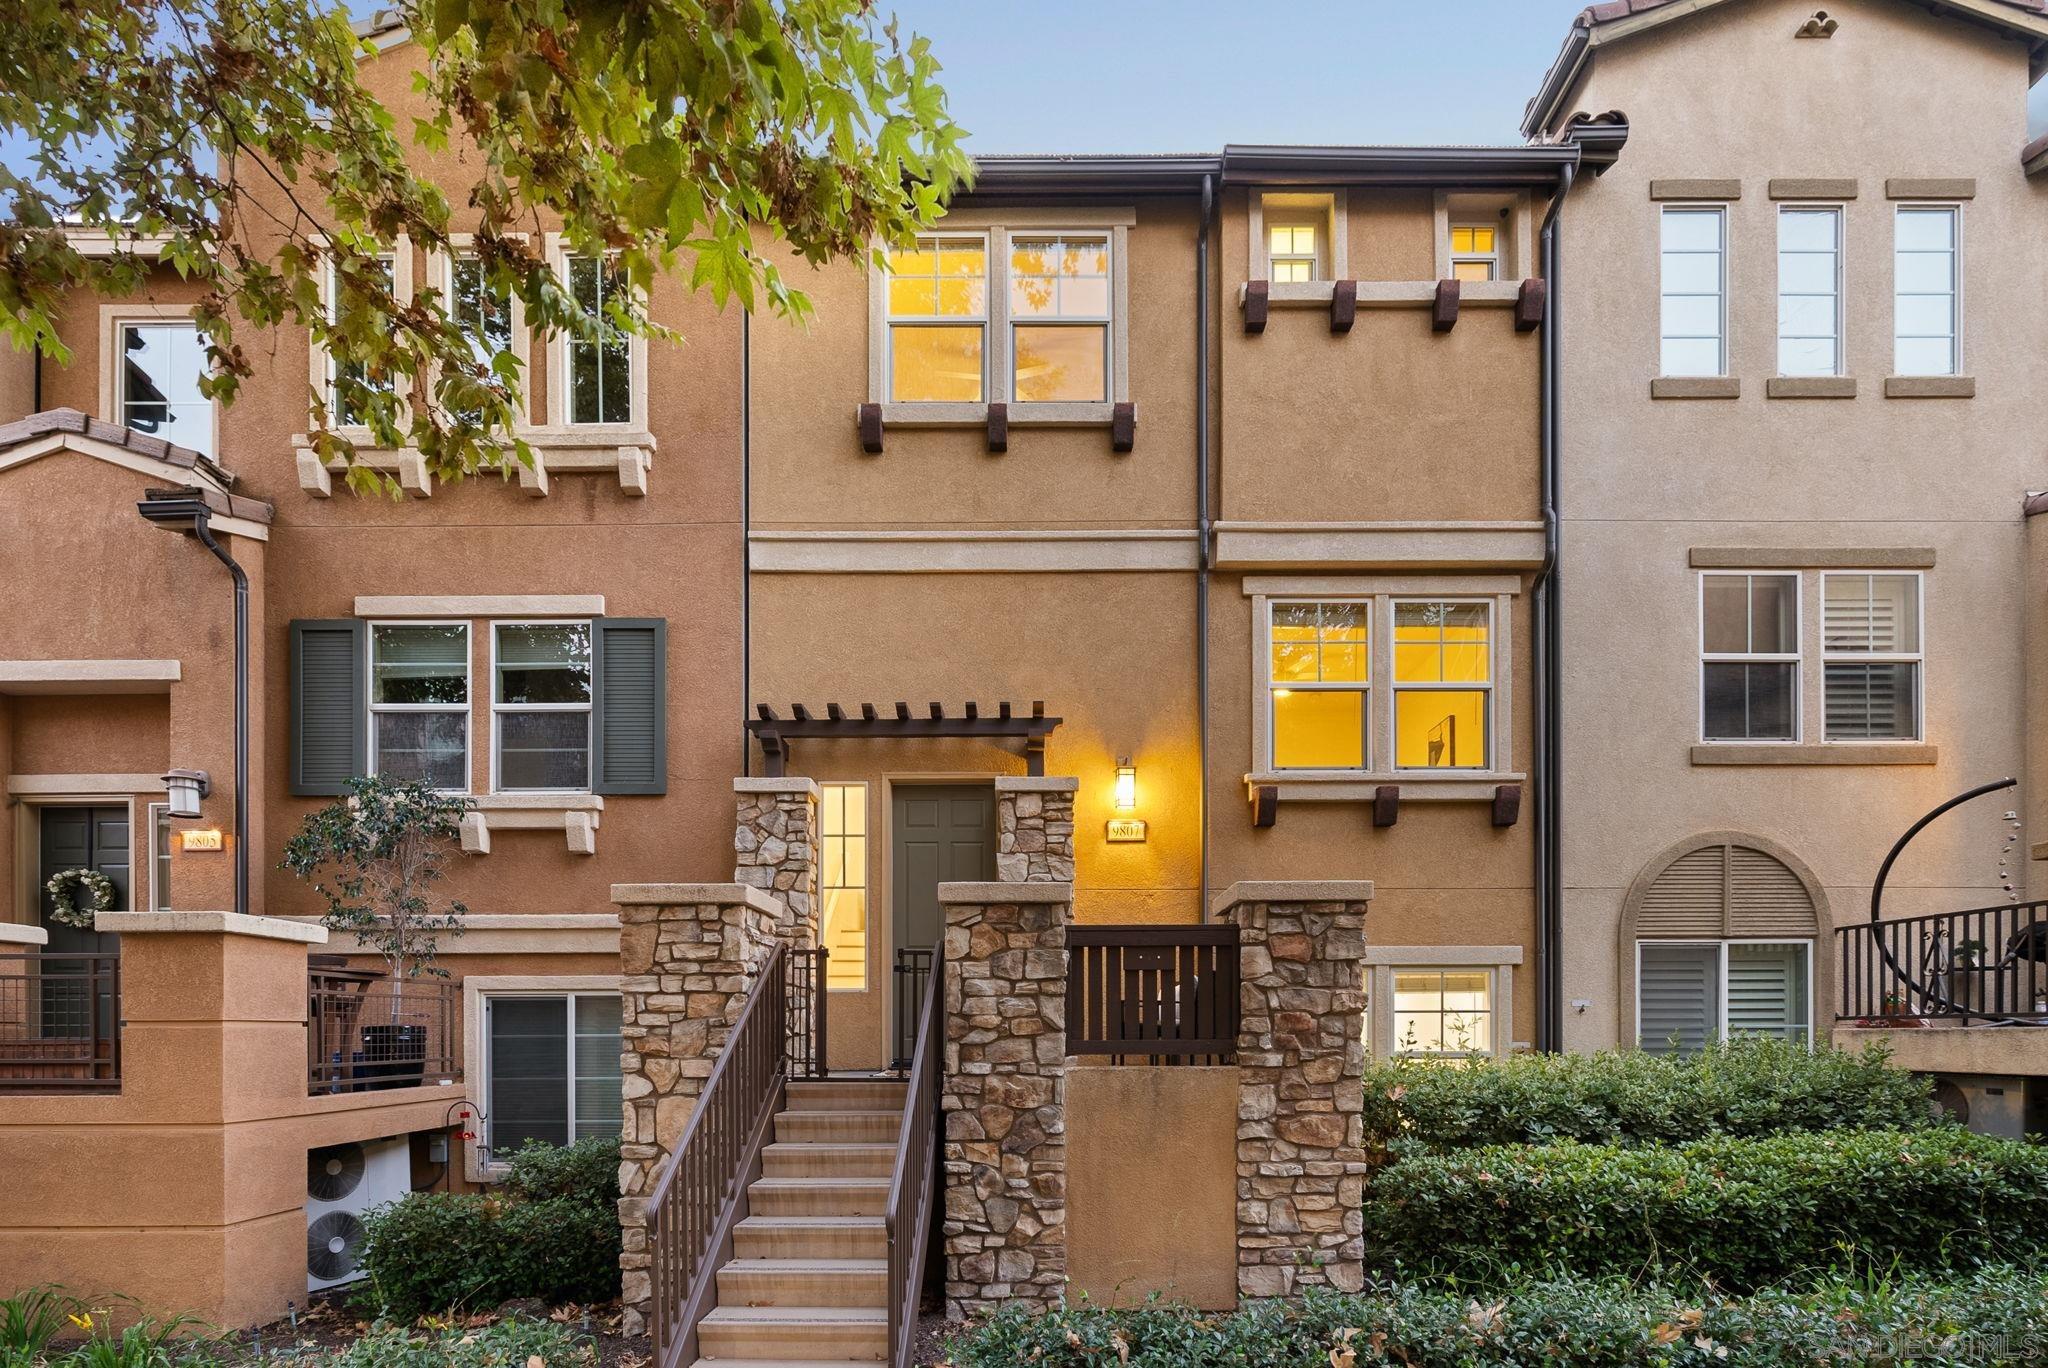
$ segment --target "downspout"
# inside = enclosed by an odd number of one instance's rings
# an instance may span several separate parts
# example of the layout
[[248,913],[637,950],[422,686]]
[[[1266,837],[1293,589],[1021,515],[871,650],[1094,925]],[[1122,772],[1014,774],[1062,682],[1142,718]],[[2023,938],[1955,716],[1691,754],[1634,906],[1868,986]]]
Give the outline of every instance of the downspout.
[[211,534],[208,513],[202,509],[195,518],[193,534],[231,573],[234,589],[234,640],[235,676],[234,725],[235,766],[235,870],[234,910],[239,916],[248,914],[249,651],[248,640],[249,591],[247,577],[242,567]]
[[43,352],[39,341],[33,344],[32,363],[32,413],[41,413],[43,409]]
[[1560,624],[1557,583],[1561,544],[1560,505],[1562,290],[1559,221],[1564,203],[1577,178],[1577,165],[1565,165],[1542,224],[1540,237],[1546,304],[1540,341],[1539,462],[1543,504],[1544,555],[1530,586],[1533,609],[1534,754],[1532,768],[1535,808],[1534,878],[1537,899],[1536,1048],[1556,1052],[1562,1045],[1562,898],[1559,760]]
[[1196,625],[1198,685],[1198,742],[1200,781],[1198,802],[1200,833],[1200,922],[1209,921],[1211,875],[1209,777],[1210,741],[1210,667],[1211,641],[1209,604],[1211,563],[1210,454],[1210,248],[1215,206],[1215,177],[1205,173],[1202,179],[1201,218],[1197,241],[1197,271],[1196,444],[1197,448],[1196,511],[1197,548]]
[[751,735],[745,725],[751,709],[751,319],[751,313],[743,308],[741,312],[742,337],[740,414],[741,424],[741,476],[740,505],[741,527],[741,665],[742,725],[740,731],[742,753],[739,774],[744,777],[751,776]]

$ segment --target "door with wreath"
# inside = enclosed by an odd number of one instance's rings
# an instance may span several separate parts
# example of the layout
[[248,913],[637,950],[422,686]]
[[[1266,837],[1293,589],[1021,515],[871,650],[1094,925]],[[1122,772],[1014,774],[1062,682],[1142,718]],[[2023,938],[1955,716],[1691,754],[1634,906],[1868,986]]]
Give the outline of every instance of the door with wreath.
[[[131,833],[127,806],[49,806],[39,808],[39,919],[49,938],[41,956],[40,1023],[44,1037],[86,1037],[94,1034],[92,1014],[97,1012],[99,1039],[111,1039],[114,1027],[110,956],[118,951],[118,936],[75,924],[57,915],[56,897],[49,889],[50,881],[72,870],[89,870],[101,875],[112,888],[107,911],[130,908]],[[82,908],[90,901],[87,891],[73,887],[72,900]]]

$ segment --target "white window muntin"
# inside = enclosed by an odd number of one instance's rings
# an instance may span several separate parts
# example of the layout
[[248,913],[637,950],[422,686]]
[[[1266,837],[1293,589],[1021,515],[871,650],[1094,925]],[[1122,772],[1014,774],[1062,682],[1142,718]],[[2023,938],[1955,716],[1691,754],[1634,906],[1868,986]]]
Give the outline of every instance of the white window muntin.
[[1100,330],[1102,340],[1101,400],[1073,401],[1098,403],[1111,401],[1114,391],[1114,323],[1117,266],[1113,234],[1105,230],[1014,229],[1005,234],[1001,279],[1006,299],[1015,285],[1014,255],[1021,244],[1042,244],[1052,252],[1062,254],[1068,246],[1099,246],[1105,268],[1102,278],[1104,311],[1066,313],[1064,299],[1069,278],[1056,275],[1033,278],[1052,280],[1055,290],[1055,314],[1020,314],[1012,301],[1006,311],[1009,336],[1005,362],[1010,369],[1008,391],[1012,400],[1027,408],[1032,401],[1017,401],[1017,368],[1020,362],[1017,334],[1020,329],[1075,327]]
[[1834,579],[1899,578],[1913,581],[1913,604],[1912,639],[1917,648],[1910,651],[1879,651],[1829,647],[1824,620],[1822,624],[1821,655],[1822,689],[1828,664],[1911,665],[1914,683],[1911,735],[1894,737],[1843,737],[1837,744],[1914,744],[1924,737],[1924,715],[1926,694],[1925,575],[1917,570],[1863,570],[1847,569],[1826,571],[1821,574],[1822,615],[1824,619],[1827,582]]
[[1843,374],[1845,349],[1842,286],[1845,216],[1841,205],[1790,203],[1778,207],[1778,373],[1783,376],[1837,376]]
[[[371,775],[379,774],[379,731],[376,720],[378,714],[417,713],[437,713],[461,716],[464,736],[463,785],[442,791],[466,795],[472,787],[474,729],[470,719],[475,699],[471,651],[472,640],[468,621],[444,619],[377,619],[368,624],[365,648],[368,652],[366,680],[369,699],[368,769]],[[456,628],[462,632],[463,650],[464,701],[460,704],[442,703],[381,703],[376,701],[377,642],[380,628]]]
[[[1386,976],[1390,1000],[1391,1039],[1386,1042],[1387,1055],[1394,1058],[1437,1059],[1488,1058],[1506,1053],[1501,1037],[1499,1002],[1499,977],[1506,971],[1502,966],[1486,964],[1388,965]],[[1441,980],[1450,975],[1471,975],[1483,978],[1485,1005],[1471,1010],[1472,1015],[1484,1017],[1486,1044],[1461,1047],[1403,1049],[1400,1025],[1399,982],[1403,975],[1437,977],[1438,1006],[1411,1015],[1437,1017],[1440,1037],[1450,1034],[1453,1021],[1463,1015],[1442,1004],[1447,991]]]
[[1299,283],[1320,280],[1324,274],[1322,245],[1325,229],[1320,218],[1283,216],[1269,209],[1262,226],[1267,238],[1265,245],[1269,280],[1278,283]]
[[1453,220],[1450,226],[1454,245],[1459,230],[1488,233],[1493,244],[1492,251],[1473,250],[1460,252],[1454,246],[1451,259],[1453,276],[1460,265],[1484,265],[1487,270],[1486,281],[1499,281],[1502,277],[1502,240],[1506,230],[1501,221]]
[[1811,939],[1794,938],[1742,938],[1716,939],[1690,938],[1639,938],[1636,942],[1634,963],[1636,976],[1634,1042],[1642,1042],[1642,951],[1647,945],[1716,951],[1717,978],[1716,1029],[1712,1039],[1725,1042],[1731,1038],[1729,1023],[1729,948],[1743,946],[1799,949],[1804,951],[1805,984],[1803,998],[1807,1011],[1804,1023],[1807,1049],[1815,1048],[1817,1005],[1815,1001],[1815,959],[1819,943]]
[[[434,254],[429,263],[433,270],[435,287],[441,292],[442,304],[452,322],[456,319],[458,308],[455,275],[460,266],[479,260],[472,248],[473,235],[458,234],[451,237],[452,252]],[[518,419],[523,423],[528,420],[527,405],[532,385],[529,335],[525,320],[524,303],[516,292],[512,292],[507,301],[509,340],[506,349],[518,360],[521,385]],[[491,357],[479,353],[477,359],[487,367]]]
[[170,825],[170,812],[168,803],[149,803],[146,807],[149,867],[149,910],[158,911],[171,911],[170,890],[171,847],[176,835]]
[[[491,712],[491,792],[546,793],[589,793],[592,787],[590,730],[596,695],[596,682],[594,673],[595,629],[591,619],[506,619],[489,621],[489,693]],[[499,629],[525,627],[579,627],[585,628],[592,652],[592,674],[586,700],[580,703],[504,703],[500,698]],[[502,786],[501,719],[505,714],[578,713],[585,715],[585,782],[582,786],[540,789],[529,788],[507,789]]]
[[[331,423],[338,428],[360,430],[366,425],[350,421],[339,387],[338,366],[331,352],[323,350],[324,388]],[[378,253],[376,259],[386,266],[394,298],[406,303],[405,277],[409,274],[401,264],[410,248],[402,248]],[[326,259],[322,274],[325,316],[330,326],[337,321],[340,293],[337,264],[331,256]],[[390,380],[381,385],[366,378],[365,383],[374,389],[393,389]]]
[[1677,204],[1664,206],[1659,215],[1660,315],[1660,376],[1725,376],[1728,372],[1728,245],[1726,205],[1715,204]]
[[[1373,595],[1284,596],[1266,601],[1265,642],[1260,670],[1263,681],[1263,704],[1266,714],[1267,753],[1264,761],[1277,772],[1283,768],[1277,762],[1278,740],[1278,720],[1275,711],[1275,696],[1278,691],[1354,693],[1361,695],[1361,762],[1355,771],[1318,767],[1300,772],[1370,773],[1373,769],[1373,741],[1376,728],[1373,700],[1379,647]],[[1359,606],[1365,616],[1365,679],[1361,681],[1304,681],[1276,680],[1273,676],[1273,617],[1276,610],[1285,606],[1339,604]]]
[[[1699,740],[1708,744],[1759,744],[1776,745],[1797,744],[1802,738],[1804,673],[1803,666],[1805,577],[1799,571],[1745,570],[1700,571],[1696,588],[1696,643],[1699,660],[1697,724]],[[1706,719],[1705,666],[1712,663],[1789,663],[1792,667],[1792,735],[1786,739],[1739,740],[1709,737]],[[1789,652],[1709,652],[1706,642],[1707,620],[1706,590],[1709,581],[1716,578],[1738,578],[1748,582],[1758,577],[1789,578],[1793,584],[1793,651]]]
[[1008,290],[1007,260],[998,261],[999,235],[987,231],[922,233],[916,236],[914,248],[938,253],[946,244],[971,244],[982,248],[984,264],[982,308],[975,314],[897,312],[890,306],[886,278],[882,284],[884,328],[882,364],[882,395],[894,402],[935,402],[931,401],[894,401],[895,385],[893,332],[899,327],[911,328],[924,327],[978,328],[982,338],[980,350],[982,401],[987,402],[991,395],[990,344],[990,316],[997,289]]
[[[477,1051],[480,1069],[478,1087],[483,1096],[479,1109],[484,1117],[484,1139],[479,1148],[487,1157],[486,1172],[502,1175],[507,1159],[492,1143],[496,1138],[491,1132],[492,1099],[488,1096],[493,1075],[491,1010],[494,1003],[501,1000],[562,1000],[565,1004],[565,1034],[566,1060],[565,1077],[568,1135],[570,1144],[579,1140],[579,1119],[575,1094],[580,1077],[576,1064],[577,1013],[579,999],[609,999],[622,1002],[622,992],[616,988],[587,991],[569,990],[491,991],[481,994],[480,1030]],[[612,1111],[607,1118],[616,1124],[620,1115]]]
[[[1390,756],[1390,767],[1404,774],[1463,776],[1493,772],[1497,723],[1495,711],[1499,627],[1493,598],[1411,594],[1392,597],[1386,628],[1388,661],[1393,661],[1399,648],[1398,627],[1399,608],[1405,604],[1426,604],[1480,607],[1486,620],[1486,678],[1482,681],[1402,681],[1396,667],[1387,670],[1388,704],[1395,740],[1395,753]],[[1484,698],[1482,715],[1484,732],[1482,760],[1480,766],[1406,766],[1399,764],[1399,694],[1411,692],[1483,693]],[[1439,650],[1446,653],[1451,646],[1439,636]]]
[[[1963,374],[1961,351],[1962,315],[1963,206],[1959,203],[1908,202],[1894,207],[1893,271],[1894,275],[1894,374],[1905,376],[1953,376]],[[1946,223],[1946,245],[1922,246],[1918,237],[1909,237],[1910,230],[1922,223]]]

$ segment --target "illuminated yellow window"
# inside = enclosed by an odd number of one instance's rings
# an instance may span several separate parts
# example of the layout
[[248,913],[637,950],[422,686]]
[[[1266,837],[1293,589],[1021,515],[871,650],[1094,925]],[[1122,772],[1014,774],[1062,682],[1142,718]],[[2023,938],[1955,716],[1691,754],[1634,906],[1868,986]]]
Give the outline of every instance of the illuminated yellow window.
[[1269,227],[1269,277],[1275,283],[1301,283],[1317,279],[1320,274],[1320,258],[1317,228],[1311,224],[1277,224]]
[[1393,1051],[1405,1054],[1444,1054],[1458,1056],[1492,1053],[1494,1049],[1492,974],[1486,969],[1457,968],[1444,970],[1398,969],[1394,971]]
[[986,242],[978,238],[924,237],[911,248],[893,249],[888,254],[887,310],[889,325],[889,398],[897,402],[980,402],[984,399],[988,268]]
[[1106,402],[1109,396],[1108,353],[1111,313],[1110,252],[1107,237],[1015,237],[1010,258],[1009,296],[1012,321],[1013,397],[1018,402]]
[[1433,601],[1398,601],[1395,605],[1393,704],[1397,769],[1483,769],[1488,766],[1492,652],[1490,607],[1485,603]]
[[1282,601],[1271,605],[1268,687],[1271,711],[1272,763],[1276,769],[1364,769],[1368,758],[1369,608],[1365,603]]
[[1500,267],[1497,229],[1489,225],[1461,225],[1452,227],[1452,275],[1460,281],[1483,282],[1499,279]]
[[821,894],[820,941],[827,950],[827,982],[830,989],[861,990],[867,986],[868,876],[867,785],[863,783],[822,784],[820,792]]

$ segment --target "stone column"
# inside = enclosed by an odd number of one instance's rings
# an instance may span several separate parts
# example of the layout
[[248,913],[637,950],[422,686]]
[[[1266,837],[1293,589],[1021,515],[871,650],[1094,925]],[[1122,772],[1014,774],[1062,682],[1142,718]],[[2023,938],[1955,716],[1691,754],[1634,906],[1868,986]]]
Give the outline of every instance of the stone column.
[[785,911],[777,936],[794,947],[809,948],[818,945],[819,889],[818,848],[817,844],[819,785],[807,778],[735,778],[737,809],[735,839],[735,882],[768,891],[781,900]]
[[1366,1169],[1362,1127],[1365,989],[1364,918],[1373,890],[1370,882],[1235,883],[1218,900],[1218,916],[1241,927],[1241,1018],[1238,1037],[1239,1093],[1237,1140],[1238,1291],[1243,1298],[1287,1297],[1313,1286],[1354,1293],[1364,1284],[1362,1190]]
[[1074,800],[1079,781],[1073,777],[998,776],[994,782],[997,804],[998,849],[997,862],[998,879],[1004,882],[1071,883],[1075,877],[1074,842]]
[[621,1261],[626,1334],[644,1333],[652,1292],[644,1202],[682,1132],[788,915],[782,904],[754,886],[736,884],[613,885],[611,896],[621,917],[621,1064],[623,1104],[619,1208],[624,1240]]
[[949,1316],[960,1318],[1012,1302],[1046,1310],[1061,1302],[1066,1276],[1065,999],[1067,968],[1066,928],[1072,911],[1072,888],[1066,883],[946,883],[938,891],[946,920],[943,1005],[946,1031],[941,1099],[944,1122],[946,1301]]

